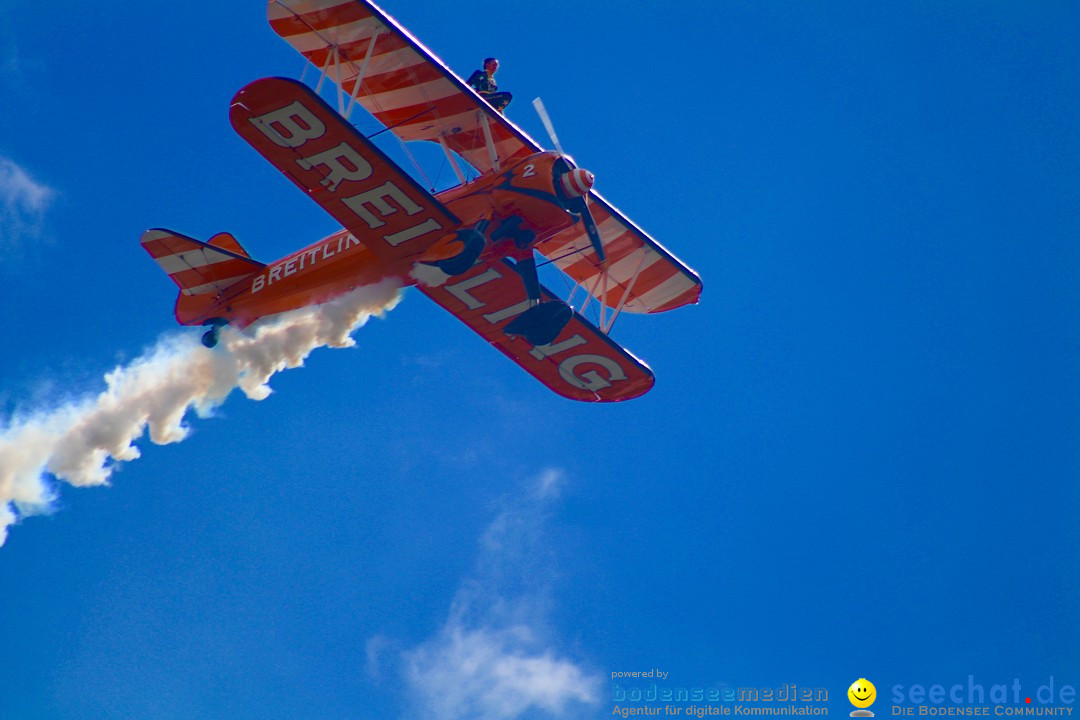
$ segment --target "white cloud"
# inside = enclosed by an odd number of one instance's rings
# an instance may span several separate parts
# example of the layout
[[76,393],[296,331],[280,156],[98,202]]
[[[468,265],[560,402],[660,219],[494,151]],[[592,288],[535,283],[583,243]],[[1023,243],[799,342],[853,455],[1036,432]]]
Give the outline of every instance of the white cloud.
[[467,579],[458,591],[444,626],[431,638],[403,655],[405,677],[417,715],[435,720],[509,720],[524,715],[581,716],[582,705],[594,705],[599,701],[601,679],[557,650],[546,620],[551,592],[544,579],[554,576],[554,561],[544,537],[544,523],[549,513],[548,504],[557,496],[563,473],[550,469],[539,476],[530,492],[512,507],[499,514],[480,539],[480,552],[474,577]]
[[0,246],[16,243],[24,237],[36,235],[39,231],[46,211],[56,195],[54,190],[32,178],[22,167],[8,158],[0,156]]
[[515,626],[499,629],[482,627],[469,628],[454,619],[442,629],[439,636],[407,655],[407,679],[417,696],[425,716],[438,720],[457,720],[463,718],[482,720],[504,720],[517,717],[534,708],[556,716],[564,714],[569,706],[577,703],[594,704],[598,698],[597,679],[590,676],[572,661],[557,657],[551,649],[543,649],[528,626]]
[[538,478],[536,490],[538,498],[542,499],[555,498],[559,497],[565,478],[564,473],[557,469],[547,469]]

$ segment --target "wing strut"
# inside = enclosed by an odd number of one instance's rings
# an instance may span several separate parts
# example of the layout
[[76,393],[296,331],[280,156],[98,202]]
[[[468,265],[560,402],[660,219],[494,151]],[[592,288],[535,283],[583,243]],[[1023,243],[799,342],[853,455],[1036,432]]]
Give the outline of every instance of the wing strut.
[[370,60],[374,52],[376,42],[383,28],[380,24],[375,29],[368,47],[363,61],[360,67],[358,76],[355,80],[350,102],[348,107],[344,114],[345,119],[348,120],[354,107],[362,85],[366,75],[366,71]]
[[461,183],[462,184],[466,184],[466,179],[447,144],[444,135],[440,134],[438,138],[439,143],[443,150],[453,170]]
[[[600,328],[604,333],[609,333],[631,294],[635,283],[638,278],[643,267],[648,253],[647,248],[642,248],[641,257],[635,270],[617,306],[612,310],[612,314],[605,325],[601,318]],[[601,304],[601,313],[603,313],[604,304]],[[607,276],[607,271],[605,270],[603,275]]]
[[599,324],[602,329],[605,325],[605,312],[607,308],[608,273],[606,266],[602,266],[601,271],[602,285],[599,308]]
[[[339,115],[343,115],[345,110],[344,101],[344,92],[341,82],[335,83],[337,90],[337,103]],[[333,44],[333,52],[335,76],[341,78],[340,59],[340,53],[338,44]]]
[[336,55],[336,45],[333,53],[328,53],[328,54],[323,66],[320,70],[320,77],[315,89],[316,94],[320,93],[324,82],[328,76],[328,72],[331,62]]
[[[349,105],[345,106],[344,91],[343,83],[337,82],[338,113],[348,120],[359,95],[369,62],[374,53],[376,43],[381,33],[386,29],[382,23],[376,22],[367,50],[354,83],[353,89],[349,96]],[[307,25],[308,29],[323,41],[331,51],[328,55],[320,71],[320,77],[316,87],[316,94],[320,93],[324,82],[329,76],[329,70],[332,62],[337,78],[341,77],[342,54],[338,44],[328,40],[312,26]],[[272,4],[278,5],[290,12],[294,17],[299,18],[301,14],[281,0],[271,0]],[[355,69],[356,65],[352,58],[347,57],[343,59]]]
[[[565,302],[572,307],[574,298],[579,288],[585,289],[585,299],[581,307],[576,309],[578,313],[583,315],[592,301],[597,299],[598,307],[598,316],[597,325],[599,330],[608,335],[612,329],[617,318],[632,295],[633,288],[639,277],[648,257],[649,249],[641,248],[640,257],[635,268],[617,305],[613,308],[607,308],[608,279],[610,268],[604,268],[593,281],[591,289],[587,287],[580,281],[574,284],[569,293]],[[624,262],[631,258],[627,257]]]
[[501,166],[492,136],[490,125],[490,120],[485,112],[481,110],[478,112],[481,121],[481,125],[485,138],[491,162],[495,172],[497,173],[501,171]]

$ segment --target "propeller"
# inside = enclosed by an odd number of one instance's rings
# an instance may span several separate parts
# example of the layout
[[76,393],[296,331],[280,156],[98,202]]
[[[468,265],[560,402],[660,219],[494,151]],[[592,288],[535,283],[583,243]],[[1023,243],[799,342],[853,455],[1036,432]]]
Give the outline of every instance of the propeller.
[[[580,214],[587,234],[594,250],[602,266],[606,264],[606,256],[597,226],[589,207],[587,198],[595,179],[593,173],[579,168],[575,168],[563,173],[557,179],[561,190],[570,200],[570,207]],[[567,157],[556,134],[550,117],[541,99],[538,97],[532,102],[559,156]]]
[[558,139],[549,115],[540,97],[534,99],[533,104],[544,126],[550,137],[557,152],[561,155],[566,155]]

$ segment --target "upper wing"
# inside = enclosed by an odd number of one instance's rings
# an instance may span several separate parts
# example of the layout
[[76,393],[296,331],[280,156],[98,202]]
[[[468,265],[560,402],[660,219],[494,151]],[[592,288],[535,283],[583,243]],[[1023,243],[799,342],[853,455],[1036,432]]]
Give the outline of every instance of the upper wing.
[[[577,313],[555,341],[545,346],[534,346],[522,338],[507,335],[503,328],[529,306],[522,283],[512,263],[503,260],[481,263],[464,274],[447,279],[444,284],[436,286],[417,285],[424,293],[475,331],[491,344],[556,393],[572,400],[595,402],[615,402],[635,398],[647,392],[655,383],[650,369]],[[544,288],[545,299],[554,299],[553,295]]]
[[579,222],[537,245],[537,249],[588,292],[609,307],[616,308],[625,300],[622,310],[637,313],[656,313],[697,302],[703,285],[698,275],[631,221],[598,194],[592,191],[589,196],[589,205],[602,240],[607,261],[606,274],[592,247],[583,225]]
[[395,165],[375,145],[354,130],[307,86],[285,78],[260,78],[241,89],[233,99],[229,119],[237,132],[363,243],[393,271],[395,261],[411,260],[460,223],[458,219],[429,193]]
[[[349,95],[404,140],[428,140],[444,143],[484,173],[542,150],[536,142],[494,110],[424,46],[369,0],[269,0],[268,15],[274,30],[337,83]],[[590,194],[591,209],[600,229],[608,261],[607,273],[603,270],[580,223],[539,244],[537,249],[600,301],[613,308],[617,308],[636,313],[654,313],[697,302],[701,289],[701,279],[689,268],[595,192]],[[490,132],[497,157],[493,157],[484,133]]]
[[[541,150],[536,143],[489,105],[424,46],[369,0],[269,0],[267,12],[270,24],[278,34],[335,82],[347,97],[340,97],[343,106],[354,99],[403,140],[428,140],[444,144],[484,173]],[[486,142],[489,133],[495,148],[493,153]]]

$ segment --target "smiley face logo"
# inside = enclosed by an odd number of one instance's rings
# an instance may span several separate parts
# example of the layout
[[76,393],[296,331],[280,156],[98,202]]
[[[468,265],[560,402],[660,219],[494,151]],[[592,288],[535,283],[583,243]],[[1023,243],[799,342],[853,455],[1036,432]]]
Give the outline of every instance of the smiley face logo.
[[848,697],[851,703],[857,708],[863,709],[872,705],[876,698],[876,689],[874,685],[864,678],[860,678],[849,687],[848,692]]

